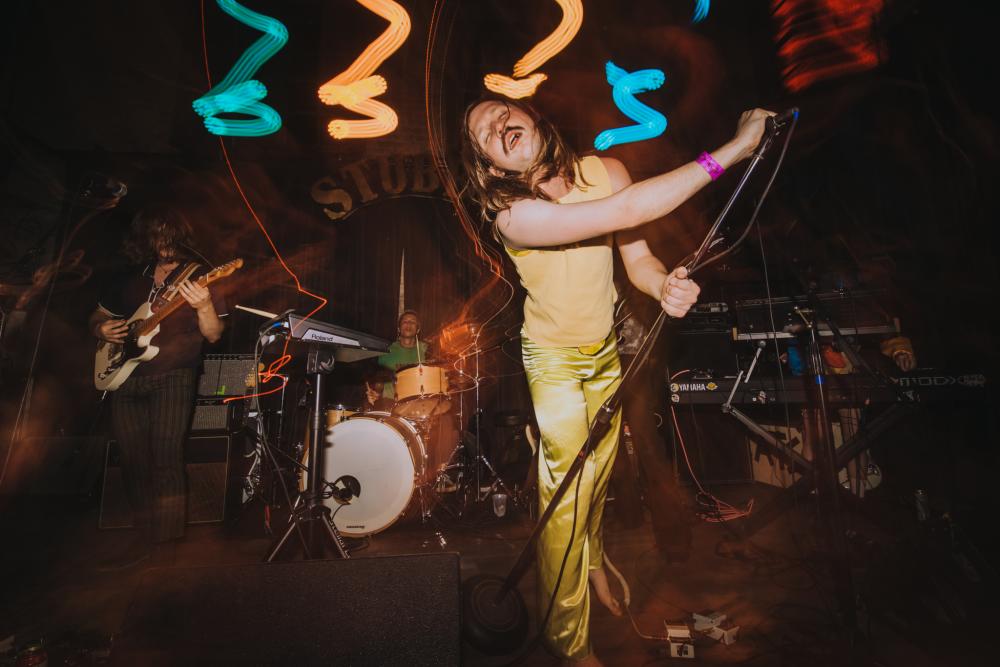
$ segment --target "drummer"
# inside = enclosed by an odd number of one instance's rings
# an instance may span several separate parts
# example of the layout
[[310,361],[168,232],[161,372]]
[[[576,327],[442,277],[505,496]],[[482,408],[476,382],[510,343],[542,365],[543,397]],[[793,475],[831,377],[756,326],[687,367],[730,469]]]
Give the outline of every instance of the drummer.
[[[420,322],[417,312],[411,309],[406,309],[400,315],[397,322],[397,340],[389,346],[389,352],[378,357],[378,364],[394,372],[403,367],[410,366],[425,362],[428,357],[428,344],[419,340]],[[386,381],[383,386],[382,397],[394,401],[395,397],[395,383],[391,381]]]

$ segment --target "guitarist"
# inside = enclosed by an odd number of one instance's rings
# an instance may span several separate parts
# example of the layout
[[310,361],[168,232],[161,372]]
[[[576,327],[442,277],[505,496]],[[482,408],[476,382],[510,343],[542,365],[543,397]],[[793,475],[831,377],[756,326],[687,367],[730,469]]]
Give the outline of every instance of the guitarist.
[[188,251],[193,245],[192,225],[179,211],[161,205],[140,211],[132,221],[130,235],[124,244],[124,253],[137,267],[103,294],[89,321],[91,334],[103,341],[121,344],[127,333],[126,319],[145,302],[153,303],[153,309],[179,298],[188,303],[164,320],[153,344],[160,348],[158,355],[139,365],[111,397],[112,430],[120,449],[123,479],[139,533],[135,544],[104,567],[109,570],[130,568],[155,555],[162,565],[172,561],[174,544],[184,533],[186,503],[183,449],[192,414],[196,385],[196,370],[201,362],[202,341],[217,342],[223,333],[226,308],[223,299],[193,281],[207,269],[190,261]]

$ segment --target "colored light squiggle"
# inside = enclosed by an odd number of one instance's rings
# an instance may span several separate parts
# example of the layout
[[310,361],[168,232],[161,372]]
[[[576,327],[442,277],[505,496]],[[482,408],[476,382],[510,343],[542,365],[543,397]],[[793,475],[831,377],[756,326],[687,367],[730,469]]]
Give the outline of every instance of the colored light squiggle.
[[391,133],[398,125],[398,117],[395,111],[387,105],[372,98],[387,91],[387,82],[384,77],[373,74],[376,69],[404,43],[410,32],[411,24],[409,14],[395,0],[357,0],[361,5],[389,21],[390,25],[377,39],[368,46],[349,68],[320,87],[318,92],[321,102],[333,106],[339,105],[370,118],[366,120],[335,119],[328,124],[328,133],[335,139],[379,137]]
[[707,18],[710,7],[710,0],[696,0],[696,4],[693,16],[692,17],[692,23],[697,23]]
[[519,99],[533,95],[541,83],[547,79],[546,74],[533,72],[566,47],[580,29],[583,19],[582,0],[555,0],[563,12],[563,17],[556,29],[547,37],[534,47],[513,66],[513,78],[501,74],[491,73],[484,76],[484,85],[489,90],[513,99]]
[[859,73],[876,68],[885,60],[885,43],[876,27],[878,18],[885,10],[887,0],[771,0],[772,13],[777,26],[775,38],[779,55],[783,62],[782,75],[786,88],[792,92],[799,92],[821,81]]
[[665,116],[637,100],[634,95],[659,88],[665,81],[664,72],[656,69],[641,70],[629,73],[609,61],[606,65],[607,82],[613,86],[613,98],[616,105],[625,115],[636,121],[636,125],[606,130],[602,132],[595,138],[594,145],[597,150],[605,150],[617,144],[640,141],[658,136],[664,132],[667,126],[667,120]]
[[[261,102],[267,94],[266,86],[252,78],[260,67],[288,42],[288,32],[285,26],[277,20],[247,9],[234,0],[217,0],[218,7],[238,21],[264,33],[255,43],[242,54],[225,78],[204,95],[193,102],[194,111],[205,119],[205,125],[209,132],[216,135],[257,137],[275,133],[281,126],[281,117],[273,108]],[[253,117],[249,119],[221,118],[219,114],[235,114]]]

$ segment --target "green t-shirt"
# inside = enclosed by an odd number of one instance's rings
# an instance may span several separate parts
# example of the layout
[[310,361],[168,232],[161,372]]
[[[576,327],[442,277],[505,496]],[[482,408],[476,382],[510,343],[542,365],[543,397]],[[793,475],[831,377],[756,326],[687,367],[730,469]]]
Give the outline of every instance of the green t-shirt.
[[[378,357],[378,364],[395,372],[399,367],[414,365],[422,361],[426,361],[428,347],[427,343],[421,341],[413,347],[403,347],[398,340],[389,345],[389,352]],[[383,389],[383,397],[394,399],[395,395],[394,383],[386,382]],[[419,347],[419,359],[418,356],[418,345]]]

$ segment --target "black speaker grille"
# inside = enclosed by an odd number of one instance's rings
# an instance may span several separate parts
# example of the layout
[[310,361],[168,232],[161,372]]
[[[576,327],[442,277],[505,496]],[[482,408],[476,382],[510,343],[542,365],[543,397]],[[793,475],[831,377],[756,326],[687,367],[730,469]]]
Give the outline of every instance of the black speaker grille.
[[153,570],[144,575],[127,616],[127,621],[112,656],[112,665],[262,665],[443,666],[460,664],[459,573],[457,553],[410,556],[395,556],[338,560]]

